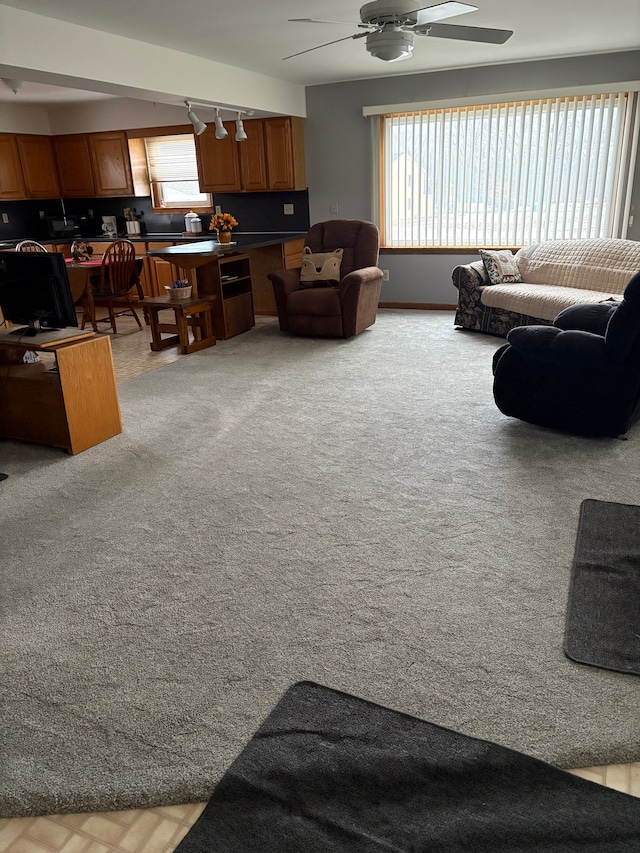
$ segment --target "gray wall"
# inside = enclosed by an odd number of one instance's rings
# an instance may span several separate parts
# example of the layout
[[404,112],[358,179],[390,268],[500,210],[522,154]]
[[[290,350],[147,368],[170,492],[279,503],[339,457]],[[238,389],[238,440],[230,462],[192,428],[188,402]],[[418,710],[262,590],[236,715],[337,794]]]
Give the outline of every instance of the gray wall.
[[[604,85],[637,80],[640,76],[640,50],[563,59],[500,65],[356,81],[307,87],[307,118],[305,125],[306,165],[310,199],[310,218],[312,223],[333,218],[353,218],[372,219],[371,194],[372,159],[371,155],[370,120],[362,116],[362,106],[414,102],[481,95],[491,96],[505,92],[527,92],[546,89]],[[451,282],[451,269],[458,263],[466,263],[478,256],[442,254],[381,255],[380,266],[390,271],[390,282],[383,284],[382,301],[445,304],[455,302],[456,292]],[[640,241],[640,204],[636,204],[635,223],[627,236]],[[640,163],[636,169],[635,198],[640,198]],[[355,44],[352,49],[365,49],[362,45]],[[332,205],[337,205],[337,213],[332,213]]]

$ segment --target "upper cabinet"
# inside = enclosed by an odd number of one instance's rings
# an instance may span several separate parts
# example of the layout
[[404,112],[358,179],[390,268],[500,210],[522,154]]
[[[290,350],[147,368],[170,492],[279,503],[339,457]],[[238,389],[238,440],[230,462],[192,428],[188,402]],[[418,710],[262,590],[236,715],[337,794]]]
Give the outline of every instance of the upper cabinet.
[[235,128],[235,122],[224,122],[228,135],[222,139],[216,139],[213,125],[200,136],[195,136],[199,184],[201,192],[236,192],[242,189],[240,174],[238,146],[245,143],[236,143],[234,136]]
[[16,138],[14,134],[0,133],[0,200],[17,200],[26,198],[26,189],[24,181]]
[[237,148],[240,161],[240,170],[242,189],[246,191],[260,191],[269,189],[266,164],[264,126],[262,120],[248,120],[243,123],[247,139],[237,144]]
[[87,134],[72,134],[53,137],[53,142],[61,188],[62,197],[92,197],[96,194]]
[[63,197],[106,197],[129,196],[134,194],[131,168],[126,134],[122,131],[63,135],[52,137],[62,193]]
[[96,196],[128,196],[133,195],[133,184],[126,135],[123,131],[108,132],[88,134],[89,151],[92,165]]
[[16,138],[23,174],[27,197],[31,199],[47,199],[60,197],[60,190],[52,141],[49,136],[37,135],[26,135],[18,134]]
[[52,146],[50,137],[46,136],[19,134],[0,134],[0,200],[41,199],[55,198],[60,196],[60,191]]
[[304,152],[303,119],[295,117],[277,117],[264,119],[265,142],[267,161],[267,171],[270,190],[300,190],[306,187]]
[[305,189],[306,185],[304,157],[303,120],[295,117],[278,117],[243,121],[248,140],[235,142],[235,122],[224,122],[229,135],[223,140],[216,139],[213,127],[196,138],[196,146],[200,187],[203,192],[272,191]]
[[132,196],[134,192],[127,140],[124,131],[103,133],[62,135],[53,137],[41,135],[0,133],[0,200],[45,199],[66,197]]

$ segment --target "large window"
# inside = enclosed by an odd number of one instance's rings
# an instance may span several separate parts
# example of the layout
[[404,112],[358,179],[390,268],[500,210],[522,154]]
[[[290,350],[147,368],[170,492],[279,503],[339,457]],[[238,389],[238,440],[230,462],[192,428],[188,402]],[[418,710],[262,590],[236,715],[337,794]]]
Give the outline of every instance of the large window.
[[625,200],[628,190],[636,95],[629,93],[553,98],[382,115],[382,220],[384,243],[388,246],[462,247],[467,246],[517,246],[550,239],[621,236]]
[[210,208],[212,202],[210,193],[202,193],[199,188],[194,138],[192,134],[148,137],[143,140],[145,148],[154,209],[169,211]]

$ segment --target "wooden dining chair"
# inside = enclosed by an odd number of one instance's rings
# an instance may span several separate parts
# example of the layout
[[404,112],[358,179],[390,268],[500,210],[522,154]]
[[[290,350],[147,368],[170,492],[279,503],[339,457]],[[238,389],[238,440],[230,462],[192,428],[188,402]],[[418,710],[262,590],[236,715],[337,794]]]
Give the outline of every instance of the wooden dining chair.
[[16,245],[15,250],[17,252],[42,252],[46,253],[47,251],[46,247],[36,241],[32,240],[24,240]]
[[[99,282],[89,283],[82,301],[83,311],[82,330],[88,320],[96,331],[98,322],[109,322],[114,334],[117,334],[116,317],[130,314],[136,319],[139,329],[143,328],[131,298],[131,291],[136,287],[139,296],[141,292],[134,244],[127,240],[117,240],[110,244],[105,251],[102,259]],[[96,308],[100,306],[108,307],[108,316],[100,318],[96,317]]]

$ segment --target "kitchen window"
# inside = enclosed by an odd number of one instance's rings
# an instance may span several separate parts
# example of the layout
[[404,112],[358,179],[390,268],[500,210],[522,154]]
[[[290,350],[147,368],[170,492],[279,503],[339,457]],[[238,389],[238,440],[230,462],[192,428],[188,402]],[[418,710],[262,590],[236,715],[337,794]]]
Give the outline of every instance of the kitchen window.
[[187,133],[176,135],[147,137],[143,139],[148,171],[154,212],[210,211],[212,207],[212,198],[210,193],[201,193],[199,187],[194,136]]
[[468,105],[379,115],[381,126],[380,218],[385,246],[393,247],[517,246],[553,239],[625,236],[629,213],[628,206],[635,154],[633,141],[638,125],[638,92],[625,92],[579,96],[553,97],[483,105]]

